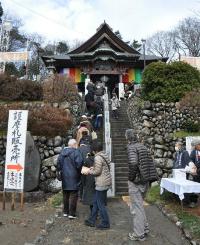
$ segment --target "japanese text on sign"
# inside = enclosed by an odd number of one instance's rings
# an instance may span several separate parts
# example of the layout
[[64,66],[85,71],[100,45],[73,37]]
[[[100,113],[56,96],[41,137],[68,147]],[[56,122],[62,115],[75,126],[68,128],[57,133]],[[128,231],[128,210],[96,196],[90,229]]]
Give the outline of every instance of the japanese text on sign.
[[26,139],[27,123],[28,115],[28,111],[24,110],[10,110],[9,113],[8,130],[7,137],[6,160],[5,168],[4,185],[4,190],[9,191],[23,191],[24,187],[24,169],[25,153]]

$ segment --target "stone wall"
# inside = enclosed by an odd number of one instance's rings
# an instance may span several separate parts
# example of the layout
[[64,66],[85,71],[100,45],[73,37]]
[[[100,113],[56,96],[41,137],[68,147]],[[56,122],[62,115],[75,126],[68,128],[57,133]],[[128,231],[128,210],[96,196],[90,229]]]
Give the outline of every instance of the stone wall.
[[[137,131],[144,144],[147,145],[154,157],[157,169],[159,176],[167,177],[171,175],[171,171],[173,166],[174,153],[175,153],[174,149],[175,143],[178,139],[174,135],[175,131],[180,131],[185,122],[189,119],[195,122],[200,121],[200,112],[198,108],[185,108],[184,110],[180,110],[180,106],[179,103],[151,103],[148,101],[143,101],[138,97],[132,97],[129,102],[128,111],[129,119],[131,123],[133,128]],[[186,139],[179,139],[180,141],[184,141]]]
[[[68,140],[68,137],[64,138],[59,136],[52,138],[33,136],[35,144],[40,154],[41,161],[40,172],[40,180],[39,189],[44,191],[47,192],[56,192],[61,186],[61,185],[56,179],[55,181],[56,176],[56,172],[57,160],[58,156],[61,151],[63,146],[65,145]],[[3,185],[3,175],[5,162],[6,146],[6,136],[0,136],[0,188],[2,191]]]
[[[66,137],[57,136],[53,138],[49,138],[45,136],[33,136],[36,145],[39,152],[41,161],[40,174],[39,189],[48,192],[55,192],[61,189],[61,184],[56,178],[56,172],[57,158],[63,147],[71,136],[72,136],[76,126],[79,123],[80,117],[83,113],[83,105],[81,99],[80,99],[72,103],[65,102],[58,104],[59,103],[48,104],[56,108],[61,108],[71,113],[73,117],[73,124],[70,130],[66,133]],[[3,188],[3,177],[5,161],[6,147],[6,135],[1,135],[0,138],[0,190],[4,189]],[[28,110],[30,107],[39,108],[43,107],[46,104],[43,102],[22,102],[23,108]],[[4,104],[6,107],[7,105],[5,102]]]

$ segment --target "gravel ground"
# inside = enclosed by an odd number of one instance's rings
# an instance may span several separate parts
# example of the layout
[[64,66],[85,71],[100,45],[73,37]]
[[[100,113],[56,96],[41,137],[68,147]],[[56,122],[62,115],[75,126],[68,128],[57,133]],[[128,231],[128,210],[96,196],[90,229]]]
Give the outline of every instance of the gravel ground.
[[23,212],[20,211],[19,204],[17,203],[15,212],[10,210],[10,203],[7,203],[5,211],[0,210],[0,245],[24,245],[25,242],[32,242],[44,227],[45,222],[47,218],[55,213],[55,210],[44,203],[40,202],[41,203],[25,203],[24,210]]
[[[140,242],[129,241],[127,237],[128,232],[130,232],[131,224],[131,218],[129,212],[129,208],[126,202],[120,199],[113,199],[108,202],[108,206],[111,222],[111,230],[101,231],[97,230],[94,228],[88,227],[84,225],[84,221],[87,217],[88,212],[89,210],[87,206],[83,206],[80,202],[78,207],[79,217],[77,220],[70,220],[67,218],[62,218],[64,217],[57,218],[50,232],[49,232],[43,245],[62,245],[60,244],[79,245],[125,245],[140,244]],[[159,211],[157,207],[149,205],[146,205],[146,212],[149,220],[151,231],[146,241],[141,244],[148,245],[190,245],[189,241],[185,240],[180,230],[172,223]]]

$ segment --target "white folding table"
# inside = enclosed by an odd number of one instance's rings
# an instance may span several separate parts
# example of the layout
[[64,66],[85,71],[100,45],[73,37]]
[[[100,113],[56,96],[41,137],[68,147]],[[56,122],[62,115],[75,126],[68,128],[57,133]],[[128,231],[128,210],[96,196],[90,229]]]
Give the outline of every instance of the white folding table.
[[184,179],[167,178],[163,178],[161,179],[160,188],[160,193],[161,195],[164,191],[164,189],[177,195],[178,195],[180,200],[182,201],[184,198],[184,193],[200,193],[200,183]]

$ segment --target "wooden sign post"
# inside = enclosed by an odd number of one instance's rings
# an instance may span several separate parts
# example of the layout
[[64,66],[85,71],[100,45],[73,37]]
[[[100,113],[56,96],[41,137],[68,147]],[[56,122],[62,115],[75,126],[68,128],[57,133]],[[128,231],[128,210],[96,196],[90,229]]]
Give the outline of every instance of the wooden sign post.
[[8,129],[7,138],[6,156],[5,169],[4,181],[3,204],[3,208],[5,211],[5,197],[6,192],[12,192],[11,199],[11,210],[15,210],[15,192],[20,193],[21,197],[20,208],[23,209],[24,185],[24,175],[25,159],[26,137],[27,128],[28,110],[10,110],[9,113]]

